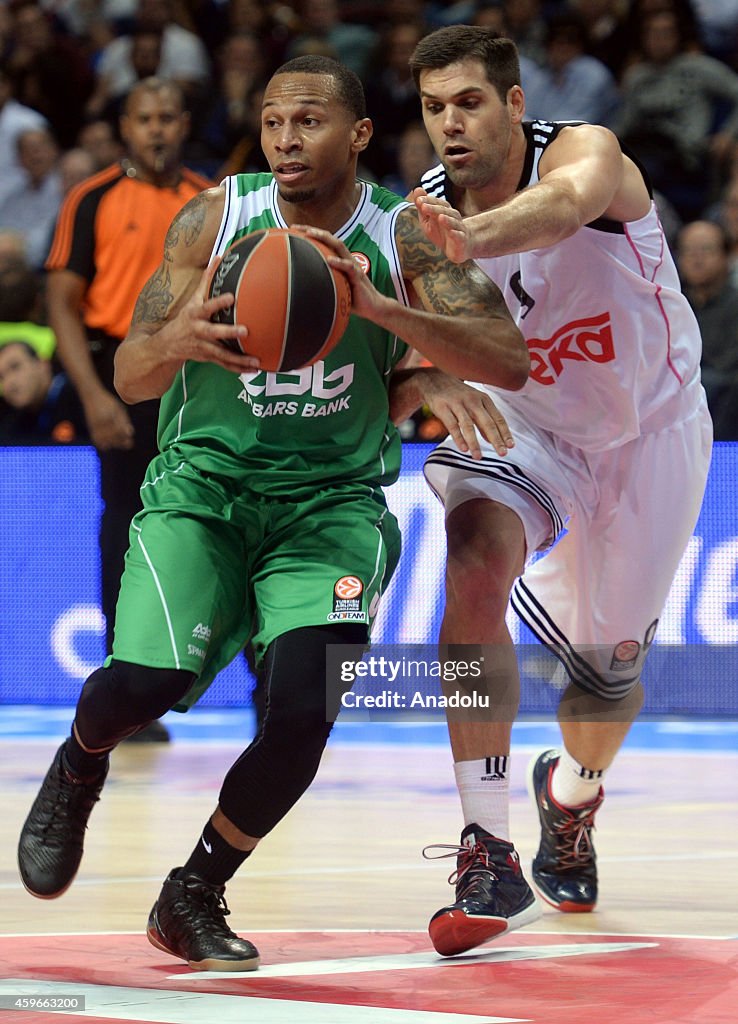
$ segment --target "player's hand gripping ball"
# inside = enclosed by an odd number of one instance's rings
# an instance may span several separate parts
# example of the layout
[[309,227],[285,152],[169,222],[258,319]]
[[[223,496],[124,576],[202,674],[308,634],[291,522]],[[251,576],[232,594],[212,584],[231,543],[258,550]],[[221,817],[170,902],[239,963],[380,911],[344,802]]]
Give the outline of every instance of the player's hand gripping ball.
[[351,288],[346,274],[330,266],[325,257],[332,254],[327,246],[296,230],[272,228],[259,230],[245,236],[229,247],[213,270],[208,288],[208,298],[214,298],[224,293],[232,293],[236,298],[233,306],[216,314],[214,318],[219,323],[247,325],[248,333],[241,343],[234,339],[233,346],[260,359],[262,369],[270,371],[286,371],[308,366],[326,356],[340,340],[347,326],[351,309]]

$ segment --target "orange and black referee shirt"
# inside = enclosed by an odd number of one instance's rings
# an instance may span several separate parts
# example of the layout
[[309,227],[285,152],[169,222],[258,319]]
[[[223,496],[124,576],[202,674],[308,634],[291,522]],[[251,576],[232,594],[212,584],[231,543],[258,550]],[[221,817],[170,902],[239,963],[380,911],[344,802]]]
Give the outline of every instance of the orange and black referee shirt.
[[142,288],[162,259],[165,236],[174,216],[188,201],[213,183],[183,167],[179,184],[171,188],[161,188],[127,175],[121,164],[114,164],[74,187],[62,204],[46,266],[46,270],[69,270],[83,277],[89,283],[84,298],[83,316],[86,327],[121,340],[127,334],[135,303]]

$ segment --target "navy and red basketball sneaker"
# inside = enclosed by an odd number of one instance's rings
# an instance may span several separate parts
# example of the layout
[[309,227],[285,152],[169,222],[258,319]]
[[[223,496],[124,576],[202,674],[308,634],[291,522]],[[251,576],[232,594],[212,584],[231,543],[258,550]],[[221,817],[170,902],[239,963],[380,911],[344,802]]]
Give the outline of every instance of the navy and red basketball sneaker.
[[530,762],[528,776],[528,788],[530,796],[537,810],[541,827],[540,845],[532,866],[532,878],[538,894],[549,904],[566,913],[581,913],[593,911],[597,901],[598,885],[596,855],[591,835],[594,828],[594,816],[605,798],[602,787],[594,800],[580,807],[568,808],[558,804],[551,794],[551,778],[559,760],[559,751],[548,750]]
[[436,951],[443,956],[457,955],[538,919],[541,914],[540,904],[523,876],[518,855],[513,845],[492,835],[475,823],[464,827],[459,845],[440,844],[426,848],[422,853],[428,860],[427,849],[447,849],[453,852],[439,855],[440,857],[457,855],[457,867],[449,878],[449,883],[455,886],[455,902],[439,910],[429,922],[429,933]]

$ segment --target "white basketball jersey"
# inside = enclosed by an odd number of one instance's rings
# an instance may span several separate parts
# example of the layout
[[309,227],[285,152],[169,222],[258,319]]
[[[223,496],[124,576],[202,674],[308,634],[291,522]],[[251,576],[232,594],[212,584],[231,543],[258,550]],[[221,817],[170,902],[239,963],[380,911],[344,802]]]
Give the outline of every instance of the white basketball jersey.
[[[521,392],[500,392],[506,403],[515,407],[529,421],[584,450],[595,451],[617,447],[649,429],[649,418],[659,421],[658,411],[680,392],[692,391],[698,403],[701,341],[696,319],[680,288],[678,276],[654,204],[642,219],[624,224],[599,218],[552,247],[476,261],[501,290],[514,318],[527,341],[531,359],[530,378]],[[528,145],[526,159],[518,191],[538,181],[538,165],[543,152],[567,123],[535,121],[523,124]],[[452,200],[452,189],[441,164],[424,174],[422,184],[428,193]],[[494,399],[495,388],[487,388]]]

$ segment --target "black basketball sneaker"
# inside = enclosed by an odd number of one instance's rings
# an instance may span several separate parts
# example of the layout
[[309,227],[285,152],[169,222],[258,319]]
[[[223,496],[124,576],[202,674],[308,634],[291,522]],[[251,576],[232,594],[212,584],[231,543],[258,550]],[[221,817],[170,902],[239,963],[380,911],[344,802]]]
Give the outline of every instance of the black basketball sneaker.
[[566,913],[592,912],[597,902],[598,886],[596,855],[591,835],[594,828],[594,816],[605,798],[602,787],[594,800],[580,807],[568,808],[557,803],[551,794],[551,775],[559,760],[558,750],[548,750],[532,761],[528,772],[528,787],[530,796],[537,810],[541,826],[540,846],[532,864],[532,878],[537,892],[547,903]]
[[18,849],[18,861],[21,878],[25,887],[32,895],[44,899],[52,899],[62,895],[71,884],[78,870],[83,852],[84,836],[90,814],[100,795],[107,773],[107,765],[102,774],[92,779],[83,779],[75,775],[67,765],[63,743],[58,750],[43,782],[22,829]]
[[196,874],[189,874],[182,878],[178,877],[179,869],[174,868],[164,882],[159,896],[150,913],[146,936],[155,947],[187,962],[192,969],[204,971],[253,971],[259,967],[259,952],[252,943],[236,935],[224,921],[229,912],[224,896],[225,886],[211,885]]
[[532,891],[522,874],[518,855],[511,843],[498,839],[476,824],[470,824],[462,831],[460,844],[452,846],[443,844],[426,848],[422,854],[429,859],[427,851],[433,849],[445,849],[452,851],[438,856],[457,856],[457,867],[449,878],[449,883],[455,886],[455,902],[439,910],[430,921],[429,934],[437,952],[445,956],[457,955],[510,931],[531,923],[540,917],[541,908]]

